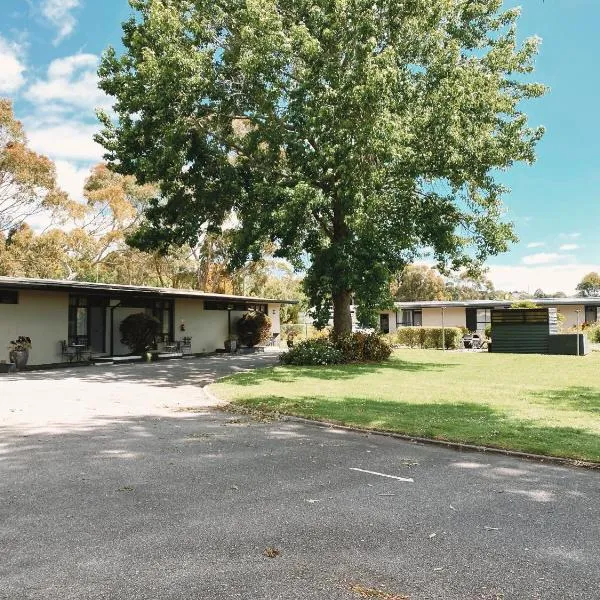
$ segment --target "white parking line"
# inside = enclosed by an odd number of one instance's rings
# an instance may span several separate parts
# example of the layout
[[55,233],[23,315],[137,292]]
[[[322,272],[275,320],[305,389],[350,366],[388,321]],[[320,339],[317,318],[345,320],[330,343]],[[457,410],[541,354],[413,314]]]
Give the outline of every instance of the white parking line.
[[393,479],[405,482],[415,483],[412,478],[405,478],[376,472],[365,470],[358,468],[350,468],[350,470],[356,471],[360,472],[379,476]]

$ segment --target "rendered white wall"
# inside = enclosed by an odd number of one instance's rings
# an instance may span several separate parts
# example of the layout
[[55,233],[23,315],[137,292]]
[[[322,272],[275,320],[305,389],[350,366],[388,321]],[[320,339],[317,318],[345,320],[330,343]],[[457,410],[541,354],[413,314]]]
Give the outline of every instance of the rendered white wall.
[[[224,348],[224,342],[228,334],[227,311],[211,310],[205,311],[203,299],[184,298],[175,300],[175,339],[180,340],[184,337],[192,337],[192,353],[214,352],[217,348]],[[179,331],[182,320],[185,325],[185,332]],[[235,313],[232,313],[232,328],[234,327]]]
[[[447,307],[444,312],[444,325],[447,327],[466,327],[466,309],[462,307]],[[442,327],[442,313],[441,308],[424,308],[422,311],[422,325],[425,327]]]
[[565,306],[556,306],[558,313],[564,316],[564,320],[561,324],[563,330],[576,327],[577,323],[577,315],[576,310],[580,310],[579,317],[579,323],[581,327],[585,320],[585,305],[567,305]]
[[8,353],[7,346],[9,342],[19,336],[28,336],[33,340],[28,364],[33,365],[48,364],[61,362],[60,341],[68,338],[68,307],[69,297],[68,293],[58,292],[32,291],[19,291],[19,304],[0,304],[0,359],[8,361]]
[[268,304],[268,315],[272,323],[271,330],[273,334],[280,334],[281,330],[280,315],[280,304]]

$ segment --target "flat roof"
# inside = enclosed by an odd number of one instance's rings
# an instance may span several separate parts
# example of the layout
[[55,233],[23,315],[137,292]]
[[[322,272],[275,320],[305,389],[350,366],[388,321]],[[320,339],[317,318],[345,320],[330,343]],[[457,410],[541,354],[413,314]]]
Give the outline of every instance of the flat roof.
[[206,300],[233,302],[239,301],[259,303],[286,304],[298,304],[297,300],[278,299],[210,293],[188,289],[163,288],[147,286],[112,284],[77,281],[10,277],[0,276],[0,289],[27,289],[43,291],[63,291],[71,293],[78,293],[105,294],[119,296],[153,296],[163,298],[196,298]]
[[395,302],[394,305],[396,309],[432,308],[440,308],[444,307],[449,308],[455,307],[474,308],[480,308],[509,307],[513,304],[528,301],[530,301],[540,306],[580,305],[600,306],[600,298],[578,297],[571,297],[569,298],[549,298],[525,300],[475,300],[453,301],[425,301]]

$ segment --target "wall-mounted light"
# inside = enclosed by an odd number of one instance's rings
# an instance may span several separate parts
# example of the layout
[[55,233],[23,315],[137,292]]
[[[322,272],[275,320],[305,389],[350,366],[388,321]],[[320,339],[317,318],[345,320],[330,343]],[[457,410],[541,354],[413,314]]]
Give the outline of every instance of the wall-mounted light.
[[184,320],[181,320],[180,326],[179,328],[181,332],[185,332],[186,328]]

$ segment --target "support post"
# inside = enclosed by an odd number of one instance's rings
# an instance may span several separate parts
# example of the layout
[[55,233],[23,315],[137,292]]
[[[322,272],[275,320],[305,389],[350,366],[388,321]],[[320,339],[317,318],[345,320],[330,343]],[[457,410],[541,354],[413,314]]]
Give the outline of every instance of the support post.
[[576,355],[579,356],[580,354],[580,336],[579,338],[580,332],[580,314],[581,310],[580,309],[576,309],[576,324],[577,322],[576,329],[577,333],[576,338]]
[[445,306],[441,307],[442,327],[442,350],[444,351],[446,350],[445,345]]

